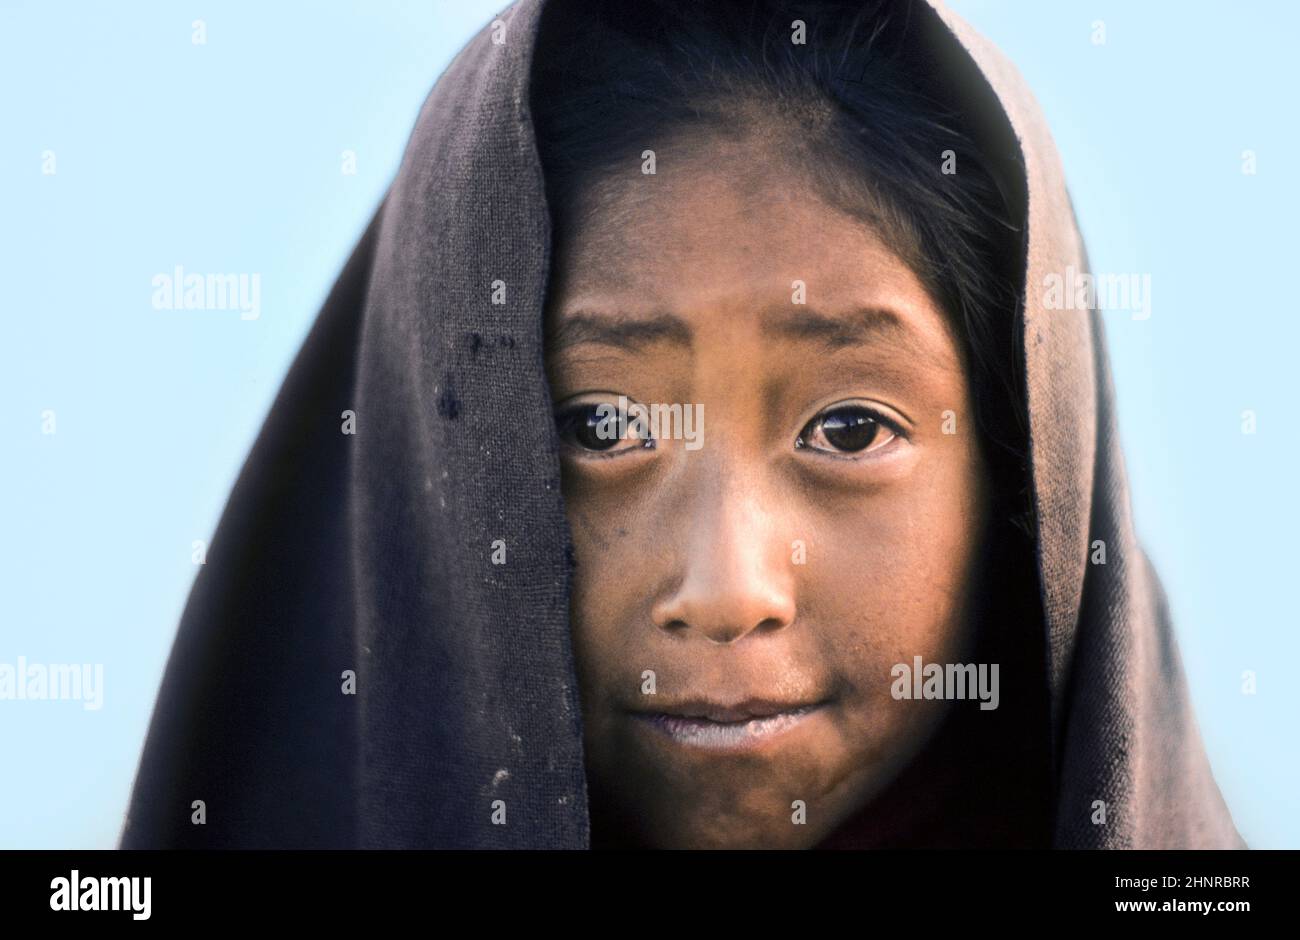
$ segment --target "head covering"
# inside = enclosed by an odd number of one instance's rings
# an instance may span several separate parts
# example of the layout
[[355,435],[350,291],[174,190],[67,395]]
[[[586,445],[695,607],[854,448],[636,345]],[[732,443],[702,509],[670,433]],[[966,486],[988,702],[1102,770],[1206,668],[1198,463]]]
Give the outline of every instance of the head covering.
[[[239,477],[189,599],[158,698],[122,834],[122,847],[427,847],[586,848],[591,845],[579,699],[569,632],[569,598],[574,557],[561,494],[559,450],[544,367],[543,314],[552,246],[542,173],[529,112],[529,72],[544,0],[519,0],[468,43],[444,72],[421,111],[397,176],[321,310]],[[984,78],[1020,144],[1028,195],[1024,347],[1050,722],[1045,724],[1052,845],[1063,847],[1244,847],[1214,781],[1195,723],[1162,588],[1134,533],[1102,325],[1097,310],[1046,310],[1042,286],[1048,274],[1088,268],[1059,160],[1041,115],[1012,65],[948,10],[919,5],[928,33]],[[1106,565],[1088,563],[1094,541],[1106,542]]]

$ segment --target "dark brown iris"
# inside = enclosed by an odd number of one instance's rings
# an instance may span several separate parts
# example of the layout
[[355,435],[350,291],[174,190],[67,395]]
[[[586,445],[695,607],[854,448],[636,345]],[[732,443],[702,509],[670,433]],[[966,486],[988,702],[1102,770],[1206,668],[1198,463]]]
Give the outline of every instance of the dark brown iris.
[[[593,451],[609,451],[622,441],[639,439],[636,421],[627,420],[627,437],[618,437],[619,425],[618,416],[606,417],[606,411],[599,410],[599,402],[579,405],[561,412],[557,417],[557,430],[562,439],[585,449]],[[653,447],[653,441],[647,437],[644,446]]]
[[822,435],[830,446],[840,451],[855,452],[864,450],[874,442],[880,432],[881,424],[870,410],[859,406],[846,406],[829,411],[810,422],[798,439],[797,446],[808,447],[809,437],[820,427]]

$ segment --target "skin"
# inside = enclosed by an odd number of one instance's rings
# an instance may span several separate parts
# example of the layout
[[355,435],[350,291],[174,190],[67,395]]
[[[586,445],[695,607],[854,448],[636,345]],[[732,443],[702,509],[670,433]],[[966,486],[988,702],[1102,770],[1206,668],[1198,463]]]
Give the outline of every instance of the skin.
[[[864,807],[933,739],[948,703],[892,697],[894,664],[966,662],[974,637],[968,614],[988,511],[988,490],[961,348],[940,308],[910,269],[865,224],[814,196],[798,168],[756,157],[753,143],[717,139],[680,156],[672,173],[605,178],[581,210],[583,222],[557,250],[548,310],[548,372],[557,412],[607,401],[703,405],[703,447],[688,450],[683,440],[659,440],[649,449],[635,436],[597,452],[561,430],[563,489],[578,562],[571,608],[595,835],[603,843],[664,847],[810,847]],[[699,697],[727,704],[753,697],[825,703],[798,724],[744,752],[721,752],[679,742],[632,714]],[[846,403],[870,408],[884,419],[868,447],[854,452],[839,451],[817,418]],[[806,304],[791,303],[794,280],[806,283]],[[804,801],[804,822],[795,825],[794,801]],[[654,672],[654,695],[646,694],[645,671]]]

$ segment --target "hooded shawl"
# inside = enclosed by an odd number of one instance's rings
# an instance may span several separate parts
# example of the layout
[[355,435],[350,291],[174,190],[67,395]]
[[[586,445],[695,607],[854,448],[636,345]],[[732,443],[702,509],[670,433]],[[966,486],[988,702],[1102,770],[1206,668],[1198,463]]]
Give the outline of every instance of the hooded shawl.
[[[591,842],[579,699],[570,640],[569,602],[574,556],[561,494],[559,450],[544,367],[543,314],[551,253],[551,226],[529,107],[529,70],[544,0],[519,0],[461,49],[422,107],[396,177],[319,313],[243,467],[190,594],[155,707],[121,837],[121,847],[590,848]],[[1048,274],[1089,269],[1057,153],[1038,107],[1013,66],[949,10],[925,4],[929,35],[983,78],[1019,143],[1028,198],[1023,311],[1037,561],[1050,707],[1050,844],[1067,848],[1244,848],[1216,785],[1194,717],[1162,587],[1135,535],[1102,323],[1096,309],[1047,310],[1042,287]],[[1096,539],[1107,544],[1106,565],[1088,563]],[[507,825],[490,823],[504,805]]]

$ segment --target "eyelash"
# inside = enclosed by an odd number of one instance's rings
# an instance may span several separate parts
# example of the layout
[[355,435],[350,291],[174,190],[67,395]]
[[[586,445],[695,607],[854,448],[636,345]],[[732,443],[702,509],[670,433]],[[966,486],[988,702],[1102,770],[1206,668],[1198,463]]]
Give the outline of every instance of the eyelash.
[[584,459],[606,460],[618,458],[629,453],[641,453],[658,448],[654,438],[646,437],[642,446],[616,447],[619,442],[637,439],[630,436],[625,438],[614,438],[615,446],[604,450],[592,449],[570,441],[566,435],[566,431],[579,421],[584,414],[591,414],[601,405],[610,403],[602,401],[598,402],[593,401],[574,404],[556,411],[557,432],[562,443],[580,452]]
[[[857,461],[872,458],[867,455],[888,449],[896,440],[908,440],[908,436],[901,424],[870,405],[850,400],[838,402],[822,409],[813,416],[803,427],[796,438],[795,449],[809,451],[831,459]],[[849,410],[865,413],[874,424],[889,432],[893,437],[883,445],[873,447],[874,440],[858,451],[833,450],[811,446],[805,442],[811,431],[821,426],[832,414]]]

